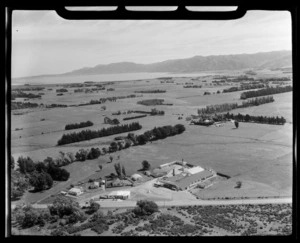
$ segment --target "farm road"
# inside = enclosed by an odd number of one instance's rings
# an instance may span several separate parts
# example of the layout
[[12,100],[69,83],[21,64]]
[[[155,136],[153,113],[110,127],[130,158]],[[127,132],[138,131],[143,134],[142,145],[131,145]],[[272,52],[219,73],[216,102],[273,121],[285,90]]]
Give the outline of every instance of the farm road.
[[[209,205],[232,205],[255,204],[283,204],[292,203],[292,198],[266,198],[262,199],[245,199],[223,200],[187,200],[181,199],[183,200],[163,201],[158,201],[156,202],[159,207],[180,206],[185,206],[204,205],[202,206]],[[132,208],[136,206],[136,201],[124,200],[126,201],[116,201],[108,200],[106,201],[98,201],[98,202],[101,206],[101,208]],[[49,206],[46,204],[33,204],[32,206],[35,208],[46,208]],[[16,205],[12,205],[12,210],[15,206]],[[81,206],[85,205],[86,204],[82,203]]]

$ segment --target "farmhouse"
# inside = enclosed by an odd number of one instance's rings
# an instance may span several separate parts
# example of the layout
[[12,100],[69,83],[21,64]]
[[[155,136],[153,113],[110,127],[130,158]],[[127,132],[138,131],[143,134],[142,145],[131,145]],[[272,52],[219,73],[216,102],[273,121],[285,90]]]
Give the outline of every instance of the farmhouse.
[[74,196],[78,196],[82,194],[83,193],[83,189],[81,188],[76,187],[78,188],[73,187],[75,188],[71,188],[68,193],[69,194]]

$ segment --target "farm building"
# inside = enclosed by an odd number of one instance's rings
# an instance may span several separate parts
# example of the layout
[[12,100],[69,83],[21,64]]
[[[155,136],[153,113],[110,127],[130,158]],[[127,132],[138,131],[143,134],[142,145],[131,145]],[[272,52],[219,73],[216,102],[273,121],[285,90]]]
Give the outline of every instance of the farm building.
[[78,188],[73,187],[75,188],[71,188],[68,193],[69,194],[75,196],[81,195],[83,193],[83,189],[81,188],[76,187]]
[[112,192],[108,194],[108,198],[119,199],[129,199],[130,197],[130,191],[112,191]]
[[142,176],[138,174],[133,174],[131,177],[131,178],[133,181],[137,181],[142,179]]
[[203,182],[207,179],[212,177],[216,175],[216,173],[212,171],[206,170],[201,170],[203,171],[194,174],[186,173],[179,174],[172,177],[166,178],[159,181],[166,187],[175,190],[186,190],[191,188]]

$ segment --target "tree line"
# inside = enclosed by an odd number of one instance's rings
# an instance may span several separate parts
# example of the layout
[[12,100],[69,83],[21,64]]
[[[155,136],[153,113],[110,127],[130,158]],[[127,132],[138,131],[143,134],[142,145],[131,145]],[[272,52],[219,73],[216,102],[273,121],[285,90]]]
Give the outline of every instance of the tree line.
[[228,103],[212,105],[207,106],[204,108],[198,109],[198,114],[201,115],[213,114],[215,113],[226,112],[234,109],[250,107],[251,106],[257,106],[262,104],[274,102],[274,100],[273,96],[269,96],[265,97],[261,97],[253,99],[247,101],[243,101],[241,105],[238,105],[238,103]]
[[164,99],[149,99],[147,100],[142,100],[137,102],[137,104],[148,106],[163,105],[174,105],[170,103],[164,103]]
[[283,87],[271,87],[259,90],[254,91],[250,91],[244,92],[241,94],[240,99],[245,99],[254,97],[270,95],[280,93],[289,92],[293,90],[292,86],[285,86]]
[[68,124],[65,126],[65,130],[69,130],[74,129],[86,127],[93,126],[93,123],[91,121],[88,121],[84,122],[76,123],[72,124]]
[[225,89],[224,88],[223,93],[234,92],[244,90],[255,89],[260,88],[264,88],[265,85],[263,84],[249,84],[247,85],[242,85],[239,87],[231,87],[227,89]]
[[279,125],[283,125],[286,123],[286,119],[283,117],[273,116],[275,117],[259,116],[252,116],[247,114],[245,115],[240,114],[240,113],[236,115],[234,114],[226,113],[225,115],[224,113],[224,118],[229,119],[231,119],[242,122],[250,122],[268,124]]
[[57,145],[61,145],[73,143],[92,139],[97,138],[108,136],[121,133],[133,131],[141,129],[143,127],[137,122],[136,122],[129,124],[119,125],[107,128],[103,128],[100,130],[95,131],[89,130],[84,130],[79,132],[75,132],[68,134],[63,134],[63,136],[58,140]]
[[148,116],[146,115],[140,115],[136,116],[128,117],[123,118],[123,120],[128,120],[142,118]]
[[252,99],[245,101],[242,102],[242,105],[239,105],[238,108],[243,108],[253,106],[257,106],[262,104],[274,102],[274,100],[273,96],[267,96],[265,97],[261,97],[253,99]]
[[167,91],[165,90],[155,89],[157,90],[149,90],[139,91],[135,91],[135,93],[164,93]]

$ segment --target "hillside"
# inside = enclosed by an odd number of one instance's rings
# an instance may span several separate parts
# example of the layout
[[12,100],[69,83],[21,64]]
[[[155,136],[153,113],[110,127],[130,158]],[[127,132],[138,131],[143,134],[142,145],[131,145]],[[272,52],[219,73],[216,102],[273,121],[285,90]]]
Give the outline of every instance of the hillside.
[[94,67],[87,67],[69,72],[62,75],[80,75],[99,74],[122,73],[145,72],[193,72],[202,71],[225,70],[235,70],[247,68],[279,68],[292,66],[292,60],[291,51],[275,51],[273,52],[267,52],[251,54],[224,55],[202,56],[195,56],[191,58],[184,59],[166,60],[166,61],[149,64],[139,64],[131,62],[123,62],[104,65],[98,65]]

